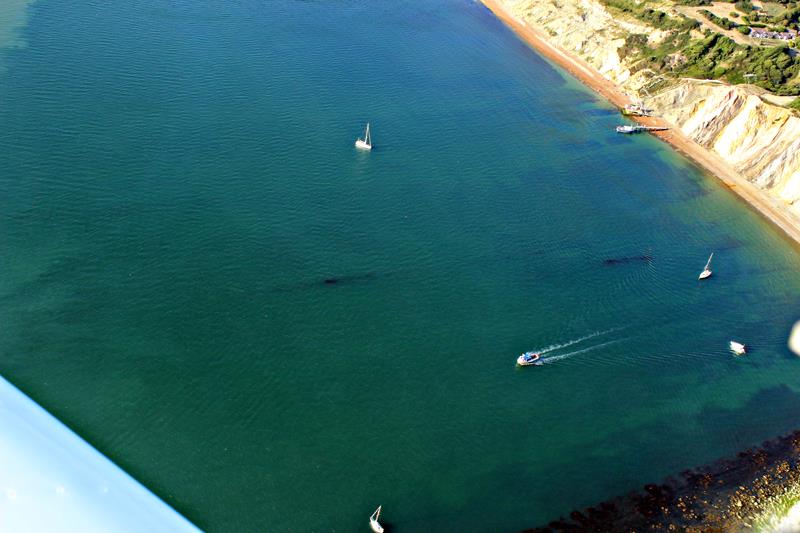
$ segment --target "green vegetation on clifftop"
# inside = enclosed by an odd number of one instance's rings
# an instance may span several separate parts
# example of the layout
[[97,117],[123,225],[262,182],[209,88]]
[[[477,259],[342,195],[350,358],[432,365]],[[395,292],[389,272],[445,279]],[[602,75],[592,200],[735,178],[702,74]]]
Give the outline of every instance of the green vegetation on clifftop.
[[[666,1],[652,2],[648,0],[598,0],[613,13],[634,18],[638,22],[662,31],[663,35],[654,38],[653,34],[629,34],[618,54],[632,66],[632,72],[650,71],[655,75],[722,80],[733,84],[752,83],[779,95],[800,95],[800,54],[787,43],[772,43],[768,46],[761,46],[751,39],[743,41],[754,44],[741,44],[726,35],[705,29],[701,31],[699,21],[676,12]],[[745,16],[735,22],[704,9],[697,12],[718,27],[728,30],[739,30],[743,34],[750,34],[751,19],[767,21],[772,30],[797,28],[800,17],[800,3],[784,1],[783,5],[787,8],[775,17],[770,17],[765,14]],[[729,2],[742,12],[750,13],[753,7],[749,0]],[[683,0],[672,5],[706,6],[712,3],[705,0]],[[661,9],[652,9],[649,3]]]

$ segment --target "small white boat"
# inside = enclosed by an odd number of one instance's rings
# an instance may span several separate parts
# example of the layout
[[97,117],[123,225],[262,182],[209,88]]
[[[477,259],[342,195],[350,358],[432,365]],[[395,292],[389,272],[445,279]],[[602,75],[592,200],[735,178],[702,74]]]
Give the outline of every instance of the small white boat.
[[371,530],[376,533],[384,533],[384,528],[380,524],[378,520],[381,510],[381,506],[379,506],[374,513],[370,516],[369,523]]
[[735,341],[730,341],[730,347],[731,351],[733,351],[735,355],[742,355],[746,353],[746,347],[745,345]]
[[710,256],[704,269],[700,274],[698,278],[700,280],[705,279],[711,276],[712,272],[710,268],[711,261],[713,257],[713,252]]
[[358,138],[355,143],[355,147],[359,149],[368,151],[372,149],[371,137],[370,130],[370,126],[368,122],[367,124],[364,139]]
[[538,366],[543,364],[540,353],[530,352],[525,352],[517,358],[517,365],[522,366]]
[[616,126],[615,130],[617,133],[626,134],[631,134],[640,132],[641,130],[640,126],[628,125]]

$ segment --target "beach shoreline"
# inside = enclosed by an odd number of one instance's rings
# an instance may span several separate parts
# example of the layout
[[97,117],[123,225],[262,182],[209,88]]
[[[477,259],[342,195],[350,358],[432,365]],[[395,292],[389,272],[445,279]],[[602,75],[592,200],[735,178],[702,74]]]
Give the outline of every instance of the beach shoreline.
[[[640,124],[648,126],[662,126],[670,128],[664,131],[650,133],[662,140],[703,169],[722,181],[725,185],[793,241],[796,246],[800,246],[800,222],[783,208],[779,201],[771,198],[742,176],[728,163],[718,155],[687,137],[674,125],[660,118],[652,117],[628,117]],[[516,17],[505,8],[500,0],[480,0],[495,16],[514,31],[520,38],[541,55],[555,63],[581,82],[617,107],[621,108],[633,102],[632,98],[583,60],[553,44],[542,30],[530,25]]]

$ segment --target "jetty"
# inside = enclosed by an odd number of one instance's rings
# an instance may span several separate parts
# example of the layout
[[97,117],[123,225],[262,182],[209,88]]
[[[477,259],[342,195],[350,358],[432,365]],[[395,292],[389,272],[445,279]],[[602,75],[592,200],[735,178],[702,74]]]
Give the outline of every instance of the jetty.
[[660,126],[627,125],[616,126],[616,132],[623,134],[630,134],[647,132],[668,130],[668,127]]

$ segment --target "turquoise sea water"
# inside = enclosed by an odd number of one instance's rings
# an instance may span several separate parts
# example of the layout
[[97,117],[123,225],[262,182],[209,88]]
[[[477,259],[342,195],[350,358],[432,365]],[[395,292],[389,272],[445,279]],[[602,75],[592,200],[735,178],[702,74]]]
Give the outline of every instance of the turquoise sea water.
[[[533,53],[481,5],[470,1],[110,0],[106,2],[38,0],[1,16],[0,81],[0,372],[197,525],[211,531],[360,531],[379,503],[393,531],[515,531],[728,454],[797,427],[800,363],[785,348],[785,336],[798,311],[800,257],[794,247],[732,194],[653,138],[617,136],[617,111]],[[515,369],[519,352],[573,343],[548,352],[552,365]],[[369,120],[373,127],[373,153],[356,153],[352,143]],[[738,360],[726,350],[731,338],[750,344],[752,353]],[[715,277],[701,285],[695,278],[713,250]]]

